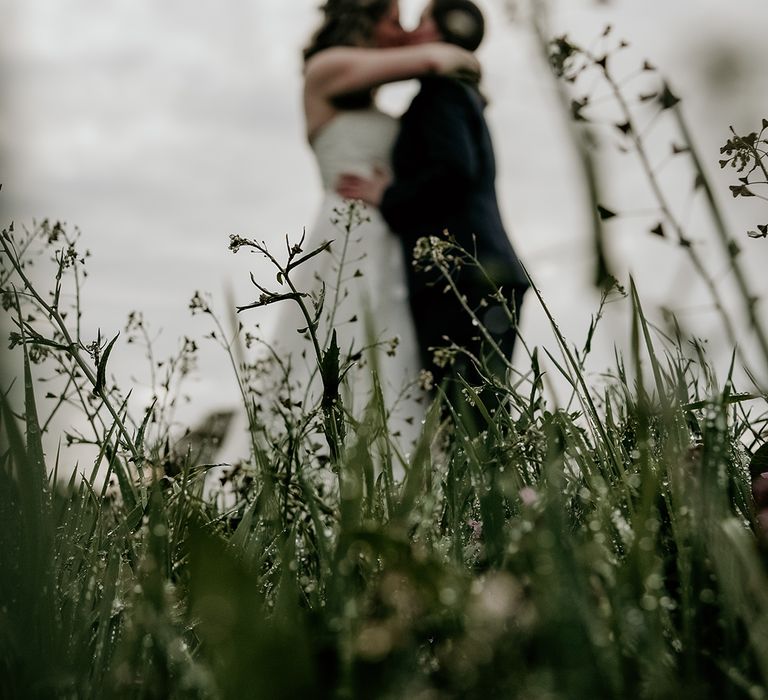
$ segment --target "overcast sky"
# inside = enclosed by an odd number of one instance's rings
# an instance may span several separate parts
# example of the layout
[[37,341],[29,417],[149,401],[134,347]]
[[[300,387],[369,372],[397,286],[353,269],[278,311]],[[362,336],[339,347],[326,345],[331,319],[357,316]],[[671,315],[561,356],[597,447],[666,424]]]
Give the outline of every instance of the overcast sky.
[[[140,309],[155,329],[163,329],[159,351],[172,348],[180,335],[201,336],[209,327],[186,311],[194,290],[209,290],[223,310],[225,288],[230,287],[238,304],[252,300],[248,271],[265,280],[272,277],[260,259],[227,252],[230,232],[278,243],[285,234],[296,237],[312,223],[321,193],[314,164],[304,137],[300,103],[300,50],[317,19],[314,0],[289,0],[0,0],[0,141],[3,223],[48,217],[79,226],[93,256],[85,292],[86,328],[110,336],[122,327],[129,310]],[[582,342],[596,300],[589,283],[592,263],[588,224],[572,155],[553,90],[525,25],[509,21],[501,2],[485,1],[490,33],[480,55],[485,67],[485,89],[491,99],[488,114],[499,158],[499,196],[513,242],[572,341]],[[756,287],[766,293],[768,242],[745,239],[746,227],[768,222],[764,208],[731,200],[716,161],[729,124],[750,131],[768,111],[768,47],[768,4],[763,0],[620,0],[599,6],[586,0],[563,0],[556,6],[555,27],[589,42],[609,22],[632,43],[626,61],[638,66],[646,56],[662,69],[681,97],[703,156],[717,184],[735,235],[743,243]],[[651,308],[663,304],[678,309],[697,332],[718,340],[722,335],[687,265],[672,246],[647,234],[647,221],[641,218],[611,225],[612,251],[620,270],[632,269]],[[209,352],[192,387],[196,414],[234,400],[235,386],[218,351]],[[608,363],[615,338],[628,336],[628,322],[618,308],[609,317],[596,354],[596,371]],[[530,298],[522,329],[531,344],[553,344],[542,313]],[[612,159],[616,166],[606,179],[619,207],[627,193],[614,184],[635,182],[631,162]],[[384,92],[381,103],[395,114],[405,108],[413,85]],[[113,352],[115,372],[137,372],[129,347]],[[669,185],[682,199],[690,184],[688,171],[671,171]],[[705,258],[719,254],[703,226],[695,232]],[[420,2],[403,1],[405,24],[413,24]]]

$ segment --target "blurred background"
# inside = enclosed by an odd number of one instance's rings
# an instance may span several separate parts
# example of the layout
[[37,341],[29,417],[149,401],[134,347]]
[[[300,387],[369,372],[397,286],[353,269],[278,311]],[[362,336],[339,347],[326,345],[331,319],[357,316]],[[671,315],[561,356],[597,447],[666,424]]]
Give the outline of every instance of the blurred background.
[[[256,298],[248,273],[267,282],[275,277],[262,258],[228,252],[228,234],[236,233],[281,246],[285,235],[296,239],[313,223],[322,192],[302,126],[300,51],[318,20],[316,0],[149,1],[139,0],[0,0],[0,213],[5,227],[47,217],[82,229],[82,247],[92,251],[83,299],[85,337],[114,336],[132,310],[141,310],[155,334],[158,358],[173,351],[182,335],[199,339],[212,328],[208,319],[190,315],[188,303],[196,289],[209,292],[222,317],[227,317],[228,295],[241,305]],[[480,54],[499,166],[498,194],[515,245],[568,339],[581,346],[599,297],[594,290],[590,220],[578,169],[556,93],[526,21],[501,0],[483,0],[490,31]],[[718,169],[719,148],[729,136],[728,125],[748,133],[768,114],[767,4],[762,0],[643,0],[604,2],[561,0],[552,4],[552,30],[588,44],[609,24],[632,45],[622,54],[628,75],[647,58],[657,66],[680,97],[696,143],[714,181],[758,294],[768,293],[768,241],[747,239],[746,229],[768,221],[764,202],[732,200],[727,188],[736,178]],[[730,352],[710,302],[678,247],[647,232],[654,222],[641,213],[607,222],[610,255],[620,275],[634,274],[649,313],[672,308],[691,333],[707,339],[714,359],[726,363]],[[226,357],[214,343],[202,341],[199,367],[185,388],[191,399],[178,414],[185,423],[237,402],[237,387]],[[633,159],[606,154],[606,206],[616,210],[643,208],[642,182]],[[614,345],[625,346],[630,333],[626,303],[612,305],[597,335],[589,367],[595,378],[612,363]],[[151,393],[149,374],[137,349],[118,344],[110,367],[141,408]],[[695,243],[730,296],[727,268],[705,222],[689,214]],[[554,349],[553,333],[532,294],[523,313],[522,334],[528,343]],[[665,171],[665,186],[682,208],[691,189],[691,171],[684,168]],[[403,111],[417,86],[408,84],[382,90],[380,105],[395,114]],[[404,25],[413,26],[424,3],[420,0],[401,0]],[[271,324],[268,308],[241,317],[246,326]],[[666,156],[672,134],[659,125],[658,160]]]

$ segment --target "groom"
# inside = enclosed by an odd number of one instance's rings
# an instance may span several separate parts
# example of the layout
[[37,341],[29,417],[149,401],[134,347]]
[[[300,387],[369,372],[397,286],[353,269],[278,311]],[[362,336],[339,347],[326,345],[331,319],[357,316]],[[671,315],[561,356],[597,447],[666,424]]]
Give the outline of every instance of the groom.
[[[400,237],[409,262],[417,240],[428,235],[444,240],[446,231],[463,248],[477,256],[485,272],[467,264],[452,272],[451,279],[493,342],[486,337],[453,290],[446,290],[448,280],[434,269],[424,270],[408,264],[410,302],[424,366],[433,373],[436,385],[461,375],[471,384],[479,381],[477,362],[481,361],[494,377],[503,382],[507,362],[511,358],[523,296],[529,284],[502,223],[495,191],[495,164],[493,148],[483,112],[485,101],[475,86],[452,78],[432,76],[421,79],[421,89],[404,115],[393,153],[394,179],[382,173],[370,179],[345,174],[339,181],[338,194],[377,206],[393,232]],[[411,36],[414,43],[445,41],[474,52],[484,36],[484,19],[478,7],[468,0],[434,0],[424,11],[419,25]],[[452,343],[468,352],[459,352],[447,366],[444,362],[445,354],[433,352]],[[514,312],[512,321],[500,301],[489,298],[495,286],[501,287],[506,306]],[[455,394],[458,384],[448,381],[449,395]]]

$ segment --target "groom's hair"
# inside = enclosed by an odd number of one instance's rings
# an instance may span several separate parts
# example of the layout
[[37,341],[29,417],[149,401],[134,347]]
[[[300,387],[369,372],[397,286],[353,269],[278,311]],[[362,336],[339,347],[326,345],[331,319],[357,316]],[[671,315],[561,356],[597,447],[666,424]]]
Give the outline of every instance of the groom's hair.
[[485,31],[485,23],[483,15],[479,7],[469,0],[435,0],[432,9],[432,17],[445,41],[470,51],[475,51],[482,41]]

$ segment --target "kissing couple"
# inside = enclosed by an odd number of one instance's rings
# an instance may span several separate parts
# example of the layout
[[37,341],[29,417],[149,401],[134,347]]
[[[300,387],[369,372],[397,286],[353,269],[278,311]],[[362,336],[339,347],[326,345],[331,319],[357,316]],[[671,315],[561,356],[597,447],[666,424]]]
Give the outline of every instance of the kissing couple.
[[[325,194],[318,219],[301,246],[306,254],[333,239],[330,249],[296,268],[294,286],[324,300],[324,311],[316,326],[317,339],[327,348],[334,328],[341,354],[360,359],[345,375],[344,410],[361,420],[373,394],[372,366],[375,370],[386,411],[387,428],[402,461],[407,461],[425,418],[429,397],[441,386],[456,409],[473,413],[471,405],[462,401],[461,381],[481,385],[481,372],[499,386],[504,386],[516,337],[517,320],[528,281],[503,226],[496,197],[494,152],[484,116],[485,101],[479,90],[480,65],[474,53],[484,36],[484,16],[471,0],[432,0],[423,11],[419,24],[411,33],[402,29],[397,0],[329,0],[322,9],[324,19],[304,52],[304,106],[307,138],[317,162]],[[319,396],[322,389],[316,359],[300,329],[307,326],[293,304],[280,304],[270,346],[282,369],[291,397],[281,397],[281,405],[297,405]],[[417,78],[422,87],[401,119],[395,119],[375,107],[376,89],[383,84]],[[448,265],[456,255],[454,243],[470,253],[478,264]],[[501,399],[493,392],[480,398],[490,406],[499,407]],[[417,241],[422,251],[413,265]]]

